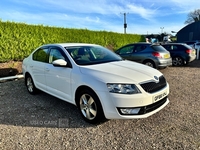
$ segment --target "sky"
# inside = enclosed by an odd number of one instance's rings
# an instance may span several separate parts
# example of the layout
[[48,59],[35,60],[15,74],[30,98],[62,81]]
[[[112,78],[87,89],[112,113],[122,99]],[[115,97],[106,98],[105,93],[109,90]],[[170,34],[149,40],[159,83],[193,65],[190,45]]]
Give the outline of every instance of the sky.
[[[24,23],[29,24],[59,27],[66,28],[85,29],[97,31],[106,31],[111,32],[124,33],[124,20],[127,24],[126,33],[129,34],[159,34],[164,32],[172,34],[171,31],[177,32],[185,26],[184,22],[186,21],[188,13],[196,9],[200,9],[200,0],[133,0],[1,0],[0,5],[0,21],[10,21]],[[126,17],[123,16],[126,14]]]

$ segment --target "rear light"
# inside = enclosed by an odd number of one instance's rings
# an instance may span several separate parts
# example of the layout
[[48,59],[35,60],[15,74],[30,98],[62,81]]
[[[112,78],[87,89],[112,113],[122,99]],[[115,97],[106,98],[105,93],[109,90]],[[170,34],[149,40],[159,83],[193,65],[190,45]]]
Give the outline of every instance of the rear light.
[[192,51],[191,49],[187,49],[189,50],[185,50],[187,51],[185,52],[189,54],[193,52]]
[[159,54],[161,53],[155,52],[154,52],[151,54],[155,57],[161,58],[163,57]]

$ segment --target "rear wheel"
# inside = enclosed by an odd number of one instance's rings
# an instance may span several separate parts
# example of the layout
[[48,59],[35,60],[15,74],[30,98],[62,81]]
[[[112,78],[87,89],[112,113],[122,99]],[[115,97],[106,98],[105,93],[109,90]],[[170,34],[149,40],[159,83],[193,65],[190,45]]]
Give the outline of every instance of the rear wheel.
[[183,59],[180,57],[174,57],[173,59],[172,57],[172,62],[173,66],[182,66],[184,63]]
[[28,74],[25,78],[25,84],[29,93],[32,94],[36,94],[37,93],[37,89],[34,84],[32,77],[29,75]]
[[100,122],[105,120],[105,119],[102,107],[99,99],[95,93],[91,90],[90,89],[86,89],[86,90],[81,91],[78,97],[77,102],[79,110],[81,114],[85,121],[86,121],[93,124],[100,123]]
[[157,68],[155,67],[155,63],[154,62],[150,60],[146,60],[146,61],[143,62],[145,63],[142,63],[153,68]]

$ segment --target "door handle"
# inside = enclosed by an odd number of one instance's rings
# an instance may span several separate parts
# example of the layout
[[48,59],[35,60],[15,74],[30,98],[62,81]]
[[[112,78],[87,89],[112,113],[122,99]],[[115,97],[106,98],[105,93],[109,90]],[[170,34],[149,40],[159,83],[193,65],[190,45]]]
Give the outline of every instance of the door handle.
[[48,68],[46,68],[45,71],[48,72],[51,70]]

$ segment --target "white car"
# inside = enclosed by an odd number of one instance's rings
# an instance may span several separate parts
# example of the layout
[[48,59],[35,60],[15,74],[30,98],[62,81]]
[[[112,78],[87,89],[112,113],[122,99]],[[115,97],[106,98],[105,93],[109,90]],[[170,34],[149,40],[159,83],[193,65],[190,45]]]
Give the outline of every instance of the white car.
[[50,44],[41,46],[32,52],[28,57],[23,60],[22,68],[25,79],[25,83],[29,93],[34,94],[36,93],[38,89],[77,106],[83,118],[90,123],[98,123],[106,119],[124,119],[145,118],[163,109],[169,102],[168,98],[169,90],[169,86],[162,73],[157,70],[145,65],[123,59],[113,52],[99,45],[78,43],[65,43],[61,44]]

